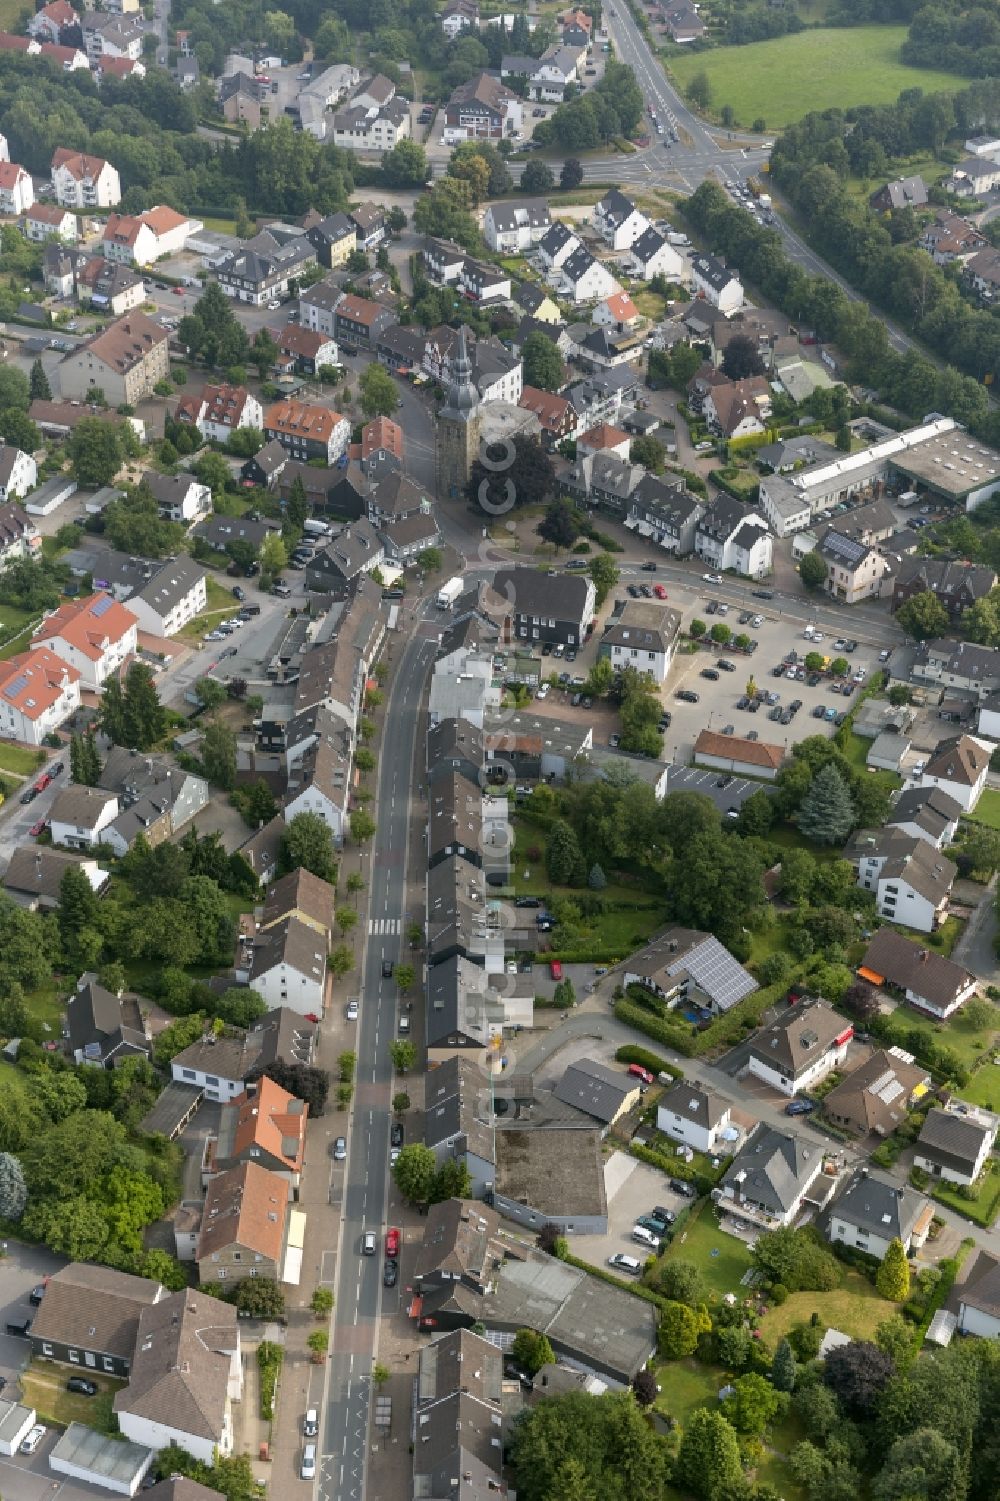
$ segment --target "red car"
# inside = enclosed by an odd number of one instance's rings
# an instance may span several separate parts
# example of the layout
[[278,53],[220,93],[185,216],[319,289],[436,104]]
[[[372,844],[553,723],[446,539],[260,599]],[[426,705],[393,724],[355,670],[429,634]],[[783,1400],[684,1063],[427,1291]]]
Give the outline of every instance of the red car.
[[28,833],[33,837],[37,837],[43,833],[47,826],[49,820],[41,819],[31,826]]
[[662,584],[657,583],[653,585],[653,591],[657,598],[663,600],[667,598],[667,592],[665,588]]
[[52,778],[48,773],[43,773],[34,785],[37,793],[41,793],[51,784]]
[[655,1082],[654,1076],[651,1072],[641,1065],[633,1062],[628,1068],[628,1074],[632,1076],[640,1078],[645,1083],[650,1085]]
[[560,981],[563,976],[562,963],[557,960],[552,960],[549,965],[550,969],[551,978],[556,981]]
[[175,286],[172,290],[173,294],[182,297],[186,294],[184,288]]
[[398,1228],[394,1227],[390,1227],[386,1232],[385,1249],[385,1254],[387,1258],[394,1260],[398,1258],[400,1245],[400,1232]]

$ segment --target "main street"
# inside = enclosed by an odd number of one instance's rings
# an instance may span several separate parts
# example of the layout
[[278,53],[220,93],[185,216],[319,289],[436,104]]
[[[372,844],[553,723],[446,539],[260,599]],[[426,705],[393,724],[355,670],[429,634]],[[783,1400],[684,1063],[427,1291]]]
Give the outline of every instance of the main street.
[[[382,977],[383,959],[399,963],[405,941],[407,856],[415,743],[422,694],[437,642],[437,632],[417,612],[391,681],[383,733],[376,807],[377,830],[370,856],[361,857],[368,883],[368,930],[364,943],[356,1051],[358,1059],[346,1173],[331,1162],[331,1204],[340,1203],[336,1300],[320,1447],[319,1493],[327,1501],[361,1501],[364,1491],[372,1369],[375,1359],[382,1300],[383,1243],[389,1182],[390,1127],[393,1074],[389,1048],[396,1035],[398,995],[395,979]],[[377,1255],[361,1255],[362,1234],[369,1229],[378,1237]]]

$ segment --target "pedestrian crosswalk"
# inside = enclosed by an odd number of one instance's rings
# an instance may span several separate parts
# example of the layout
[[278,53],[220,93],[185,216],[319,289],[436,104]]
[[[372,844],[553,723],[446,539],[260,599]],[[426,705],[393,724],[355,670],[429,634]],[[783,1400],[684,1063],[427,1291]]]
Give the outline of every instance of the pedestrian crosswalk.
[[373,936],[398,936],[401,930],[401,923],[399,918],[385,918],[381,919],[373,918],[369,922],[369,934]]

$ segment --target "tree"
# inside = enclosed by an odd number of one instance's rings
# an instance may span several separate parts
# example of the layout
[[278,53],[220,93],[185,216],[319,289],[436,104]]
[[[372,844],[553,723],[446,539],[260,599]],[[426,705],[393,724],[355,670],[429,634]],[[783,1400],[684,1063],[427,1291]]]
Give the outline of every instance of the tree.
[[910,1285],[910,1271],[903,1245],[899,1237],[894,1237],[890,1243],[876,1274],[876,1289],[880,1295],[887,1300],[899,1303],[905,1302],[909,1295]]
[[265,538],[260,548],[259,555],[261,574],[270,577],[278,575],[287,563],[287,552],[282,537],[277,533],[271,532]]
[[40,358],[36,358],[32,364],[29,377],[29,392],[31,400],[52,400],[51,387]]
[[28,1194],[23,1169],[18,1157],[8,1152],[0,1152],[0,1216],[5,1220],[13,1222],[20,1220],[26,1206]]
[[665,472],[666,454],[661,443],[654,436],[648,435],[641,437],[633,438],[630,447],[630,459],[634,463],[642,466],[654,474],[661,475]]
[[124,452],[118,424],[96,417],[85,417],[72,429],[66,447],[72,466],[73,476],[83,488],[96,489],[111,484],[123,462]]
[[575,885],[583,867],[582,856],[576,834],[571,826],[563,820],[558,820],[550,829],[546,852],[546,866],[549,877],[556,885]]
[[401,995],[405,995],[413,986],[415,978],[415,967],[407,962],[396,966],[395,975],[397,987]]
[[914,1326],[899,1314],[893,1314],[879,1324],[875,1332],[875,1343],[889,1356],[898,1372],[903,1371],[912,1359],[914,1352],[915,1335]]
[[871,1341],[852,1341],[827,1353],[823,1373],[824,1380],[848,1410],[863,1417],[873,1410],[879,1397],[894,1375],[895,1368],[890,1357]]
[[234,986],[226,989],[218,999],[215,1006],[215,1015],[230,1025],[246,1029],[268,1012],[267,1004],[259,993],[245,986]]
[[801,580],[807,589],[814,591],[822,589],[827,581],[827,566],[822,556],[815,550],[805,554],[799,564],[799,572]]
[[369,420],[379,416],[391,416],[395,411],[399,403],[399,397],[394,380],[379,363],[373,361],[366,368],[359,383],[362,413]]
[[569,548],[575,543],[580,533],[583,519],[573,501],[563,497],[553,501],[547,506],[542,519],[536,527],[538,534],[558,548]]
[[331,829],[319,814],[306,812],[295,815],[289,822],[282,836],[279,858],[279,869],[283,875],[301,867],[331,884],[336,884],[338,870]]
[[702,69],[690,80],[687,89],[687,96],[694,105],[703,111],[707,111],[710,106],[712,98],[712,92],[711,85],[706,72]]
[[420,187],[427,181],[430,175],[430,168],[424,147],[409,139],[402,139],[382,158],[382,174],[388,186],[394,188]]
[[207,724],[202,742],[201,751],[202,769],[210,784],[225,791],[231,791],[235,785],[237,768],[235,732],[227,725],[217,720]]
[[410,1108],[411,1101],[408,1093],[404,1091],[399,1091],[393,1095],[392,1104],[392,1109],[395,1114],[402,1115]]
[[555,985],[553,996],[554,1003],[566,1009],[571,1009],[575,1004],[575,988],[571,979],[567,975]]
[[316,1364],[323,1363],[327,1354],[329,1346],[329,1336],[326,1330],[314,1330],[308,1335],[306,1343],[310,1353],[312,1363]]
[[685,1426],[672,1479],[702,1501],[719,1501],[727,1487],[736,1485],[742,1474],[738,1439],[734,1428],[721,1412],[707,1408],[699,1408],[693,1412]]
[[99,908],[98,900],[90,882],[79,866],[75,864],[67,867],[60,881],[58,915],[60,935],[65,952],[72,954],[81,930],[95,925]]
[[935,594],[928,590],[914,595],[904,603],[896,613],[896,621],[906,633],[919,641],[938,638],[948,631],[950,622],[947,612]]
[[324,1287],[315,1288],[310,1301],[310,1309],[317,1318],[324,1318],[329,1316],[334,1306],[334,1295],[331,1289]]
[[273,1279],[264,1277],[251,1278],[247,1277],[239,1282],[236,1289],[235,1302],[238,1312],[245,1317],[261,1320],[271,1320],[282,1319],[285,1313],[285,1300],[282,1286]]
[[855,813],[848,786],[832,761],[818,772],[801,804],[798,815],[798,826],[801,834],[819,844],[830,845],[843,843],[855,823]]
[[659,1289],[663,1296],[671,1300],[694,1307],[705,1300],[705,1286],[699,1269],[694,1263],[682,1258],[664,1260],[660,1268],[659,1277]]
[[501,452],[487,454],[474,461],[467,493],[470,500],[492,515],[506,513],[513,506],[535,506],[548,499],[554,487],[555,473],[552,459],[537,438],[518,435],[513,440],[514,458],[501,469],[495,466],[511,453],[509,440],[498,446]]
[[839,1286],[841,1279],[840,1266],[836,1259],[810,1231],[784,1227],[759,1236],[753,1249],[752,1258],[757,1269],[769,1284],[780,1283],[790,1291],[829,1291]]
[[568,157],[564,162],[560,174],[560,187],[563,191],[572,190],[582,185],[584,175],[582,163],[576,157]]
[[416,1055],[414,1044],[406,1039],[394,1040],[390,1045],[390,1054],[393,1066],[398,1073],[403,1074],[414,1065]]
[[524,193],[543,195],[551,191],[555,183],[555,179],[549,167],[541,160],[535,159],[528,162],[522,173],[520,188]]
[[365,843],[373,837],[376,831],[376,823],[369,813],[363,809],[357,809],[350,816],[350,830],[351,836],[355,843],[360,845]]
[[772,825],[775,814],[773,798],[761,789],[753,794],[741,805],[737,827],[739,832],[745,836],[766,837]]
[[133,662],[128,670],[123,688],[118,678],[109,678],[102,695],[98,718],[98,723],[114,744],[141,750],[148,750],[161,739],[166,731],[167,717],[158,697],[151,669],[141,662]]
[[995,1028],[997,1021],[997,1012],[995,1006],[983,996],[973,995],[966,1003],[960,1014],[960,1018],[971,1031],[980,1032]]
[[341,931],[345,936],[355,928],[359,920],[357,911],[350,908],[341,908],[336,911],[335,918],[336,922]]
[[596,602],[599,608],[617,584],[620,577],[620,572],[611,554],[602,552],[591,560],[588,571],[595,586]]
[[331,952],[328,958],[328,965],[335,978],[340,979],[354,968],[355,959],[352,949],[345,944],[341,944]]
[[470,1198],[472,1193],[471,1175],[465,1163],[455,1158],[446,1158],[434,1174],[431,1187],[430,1203],[440,1203],[452,1198]]
[[70,749],[71,775],[73,782],[79,785],[97,786],[102,767],[95,736],[91,730],[83,735],[72,735]]
[[738,1433],[750,1436],[760,1436],[788,1401],[762,1376],[755,1372],[739,1377],[734,1384],[734,1393],[724,1402],[723,1411]]
[[411,1203],[419,1205],[430,1201],[432,1187],[437,1165],[434,1151],[420,1143],[413,1143],[402,1148],[392,1170],[396,1187],[404,1198]]
[[667,1476],[666,1448],[650,1426],[630,1392],[591,1398],[581,1392],[573,1392],[550,1398],[524,1411],[514,1423],[509,1446],[511,1467],[519,1501],[661,1501]]
[[197,1012],[170,1023],[156,1036],[153,1046],[153,1058],[158,1067],[166,1067],[174,1056],[201,1038],[204,1032],[205,1018],[203,1013]]
[[213,712],[219,709],[227,700],[227,693],[225,685],[216,679],[208,677],[202,677],[195,680],[194,689],[204,709],[209,712]]
[[391,1371],[386,1365],[376,1362],[373,1366],[371,1377],[372,1384],[378,1391],[387,1383],[391,1376]]
[[679,1359],[692,1354],[697,1346],[700,1331],[698,1317],[693,1309],[679,1302],[673,1301],[668,1303],[662,1312],[659,1326],[658,1345],[660,1353],[668,1359]]
[[756,342],[745,335],[736,334],[727,343],[722,360],[722,370],[731,381],[737,381],[764,373],[764,365],[757,348]]
[[961,1501],[969,1493],[966,1468],[957,1446],[929,1424],[901,1437],[890,1448],[884,1466],[871,1484],[872,1501]]
[[564,366],[562,357],[556,345],[548,335],[536,329],[528,335],[522,347],[523,373],[524,384],[550,392],[558,391],[564,380]]
[[730,1371],[739,1371],[746,1367],[753,1351],[754,1343],[750,1331],[740,1324],[717,1328],[716,1339],[720,1363]]
[[639,1406],[643,1408],[651,1407],[656,1401],[659,1390],[655,1374],[647,1368],[642,1368],[635,1375],[631,1384],[633,1393]]
[[555,1358],[552,1346],[545,1335],[530,1328],[522,1328],[515,1335],[511,1351],[514,1362],[532,1377],[545,1365],[554,1363]]

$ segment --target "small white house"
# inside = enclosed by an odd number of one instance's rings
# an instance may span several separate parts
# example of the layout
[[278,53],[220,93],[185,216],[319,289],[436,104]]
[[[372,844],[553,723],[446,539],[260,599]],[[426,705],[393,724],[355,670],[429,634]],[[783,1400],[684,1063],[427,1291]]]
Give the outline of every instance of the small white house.
[[0,448],[0,501],[4,502],[22,498],[35,489],[37,482],[37,466],[33,456],[12,445],[2,444]]
[[554,279],[554,273],[558,272],[569,257],[581,247],[582,243],[576,234],[571,231],[565,224],[556,221],[542,237],[538,244],[538,254],[543,266],[549,275]]
[[156,501],[159,515],[163,519],[188,525],[212,512],[212,493],[209,487],[199,482],[191,474],[163,475],[149,471],[142,478]]
[[63,788],[57,795],[50,808],[51,836],[53,845],[81,849],[100,843],[101,832],[119,815],[118,795],[103,789],[74,784]]
[[119,603],[109,594],[101,592],[60,606],[43,620],[31,641],[34,647],[44,645],[79,675],[84,689],[100,693],[107,682],[137,650],[137,618],[131,609]]
[[41,745],[47,735],[58,729],[81,706],[80,673],[68,665],[50,650],[41,647],[0,662],[0,736],[35,746]]
[[484,213],[483,234],[486,244],[492,251],[507,254],[524,252],[537,244],[551,227],[551,216],[547,203],[542,199],[500,202],[488,205]]
[[1000,1338],[1000,1259],[983,1248],[979,1248],[974,1255],[959,1289],[959,1313],[958,1328],[965,1334],[994,1339]]
[[952,1184],[969,1185],[975,1183],[985,1167],[997,1135],[998,1119],[991,1113],[977,1107],[956,1105],[944,1109],[936,1108],[929,1111],[916,1143],[914,1159],[915,1164],[933,1177]]
[[738,277],[714,257],[707,254],[697,254],[692,259],[691,265],[693,289],[697,297],[702,297],[728,315],[738,310],[744,302],[744,289]]
[[863,1167],[856,1169],[835,1200],[829,1220],[828,1237],[831,1242],[848,1245],[880,1259],[884,1257],[894,1239],[900,1240],[907,1255],[922,1246],[929,1230],[933,1212],[928,1198],[910,1187],[893,1183]]
[[33,185],[31,176],[22,166],[8,162],[0,162],[0,214],[21,216],[30,208],[34,201]]
[[619,291],[621,287],[608,267],[596,259],[585,246],[581,245],[562,264],[560,273],[562,287],[566,296],[576,304],[604,299]]
[[633,274],[647,281],[659,274],[674,282],[680,281],[684,275],[684,262],[676,249],[669,242],[666,237],[650,225],[631,246],[630,263]]
[[854,1028],[822,1000],[792,1008],[774,1022],[760,1029],[750,1040],[747,1071],[790,1098],[813,1086],[844,1061]]
[[206,572],[184,556],[167,561],[140,590],[129,598],[128,608],[136,617],[139,629],[155,636],[171,637],[204,609],[207,601]]
[[706,1153],[714,1152],[723,1132],[730,1126],[731,1108],[722,1098],[696,1083],[690,1083],[681,1078],[660,1096],[657,1107],[657,1129],[694,1150]]
[[969,813],[974,810],[985,787],[992,753],[995,747],[989,742],[969,735],[959,735],[941,743],[918,777],[914,778],[915,785],[938,788],[959,803],[964,812]]
[[303,1015],[323,1013],[326,984],[326,941],[324,935],[297,917],[293,915],[256,934],[249,973],[249,985],[261,995],[271,1008],[286,1007]]
[[602,237],[614,250],[627,250],[650,228],[650,221],[625,194],[616,188],[611,190],[595,206],[593,212],[593,224]]

